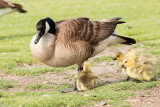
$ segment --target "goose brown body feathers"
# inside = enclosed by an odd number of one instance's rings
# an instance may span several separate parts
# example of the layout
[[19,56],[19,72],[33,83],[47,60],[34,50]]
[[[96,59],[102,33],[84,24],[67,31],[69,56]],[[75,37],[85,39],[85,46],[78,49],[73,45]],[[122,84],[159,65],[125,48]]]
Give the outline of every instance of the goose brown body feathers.
[[[45,64],[50,66],[59,67],[63,67],[72,65],[76,63],[80,66],[82,66],[83,62],[89,58],[92,57],[97,54],[104,50],[107,46],[116,45],[114,44],[124,43],[128,40],[132,40],[132,43],[127,43],[130,44],[134,44],[135,40],[130,38],[124,39],[115,35],[113,37],[112,35],[117,25],[125,22],[121,21],[117,21],[121,18],[115,18],[107,20],[99,21],[90,21],[89,18],[80,18],[65,20],[60,21],[56,22],[53,22],[55,25],[55,29],[53,26],[53,30],[56,32],[54,33],[49,32],[52,28],[50,23],[52,19],[48,18],[44,19],[43,19],[37,23],[37,26],[42,26],[42,28],[38,29],[38,35],[34,36],[31,42],[30,49],[31,47],[31,52],[36,59]],[[42,31],[44,25],[45,32],[39,37],[38,37]],[[39,22],[43,24],[39,25]]]
[[60,24],[58,21],[58,26],[56,27],[57,33],[56,35],[64,36],[66,41],[68,42],[69,40],[74,41],[80,40],[88,42],[92,45],[96,45],[97,44],[101,41],[105,39],[111,35],[112,35],[117,25],[117,18],[112,19],[108,20],[100,21],[89,21],[89,18],[76,18],[78,19],[74,19],[64,20]]

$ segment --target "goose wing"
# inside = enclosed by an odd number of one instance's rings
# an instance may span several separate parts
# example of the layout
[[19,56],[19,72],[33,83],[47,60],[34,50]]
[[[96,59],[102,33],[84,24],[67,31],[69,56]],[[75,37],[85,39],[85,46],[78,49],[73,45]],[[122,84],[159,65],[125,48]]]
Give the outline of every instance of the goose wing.
[[63,22],[67,20],[59,20],[61,21],[56,21],[55,23],[56,27]]
[[83,17],[82,18],[78,18],[74,19],[65,20],[57,22],[56,22],[58,26],[56,28],[58,36],[64,37],[66,41],[74,41],[72,42],[79,40],[85,41],[90,43],[94,45],[110,36],[111,35],[112,35],[117,25],[117,24],[124,23],[126,22],[121,21],[117,21],[122,18],[114,18],[106,20],[98,21],[90,21],[89,18]]

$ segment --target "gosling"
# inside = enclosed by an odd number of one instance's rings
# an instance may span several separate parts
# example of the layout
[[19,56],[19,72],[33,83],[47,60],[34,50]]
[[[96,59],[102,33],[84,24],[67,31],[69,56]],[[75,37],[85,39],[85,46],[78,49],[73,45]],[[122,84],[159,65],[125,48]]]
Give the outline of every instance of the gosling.
[[97,76],[94,75],[91,70],[91,66],[89,61],[85,61],[83,65],[83,70],[80,72],[79,73],[77,77],[75,78],[76,80],[77,91],[83,91],[94,88],[96,86],[97,82]]
[[132,59],[132,57],[128,57],[123,60],[122,68],[125,68],[126,70],[127,75],[132,78],[142,81],[142,82],[147,81],[155,80],[156,75],[154,67],[150,65],[140,63],[136,63],[135,60]]
[[123,60],[124,56],[125,57],[124,53],[120,52],[117,52],[119,53],[116,53],[116,55],[114,59],[112,60],[116,60],[115,65],[117,72],[124,72],[125,74],[125,69],[121,67]]

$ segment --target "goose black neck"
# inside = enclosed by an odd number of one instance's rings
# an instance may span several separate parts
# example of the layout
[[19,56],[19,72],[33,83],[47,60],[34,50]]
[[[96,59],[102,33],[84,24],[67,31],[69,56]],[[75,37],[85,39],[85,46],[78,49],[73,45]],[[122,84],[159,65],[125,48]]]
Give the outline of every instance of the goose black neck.
[[55,23],[52,19],[48,17],[47,19],[46,17],[46,20],[48,23],[50,27],[49,31],[48,32],[55,35],[56,32]]

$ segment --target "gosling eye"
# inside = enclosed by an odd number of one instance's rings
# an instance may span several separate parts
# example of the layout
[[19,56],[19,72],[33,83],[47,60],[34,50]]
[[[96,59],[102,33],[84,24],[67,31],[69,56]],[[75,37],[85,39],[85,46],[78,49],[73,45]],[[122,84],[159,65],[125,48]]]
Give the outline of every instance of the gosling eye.
[[120,57],[120,55],[117,55],[117,57]]
[[128,61],[125,61],[126,64]]

